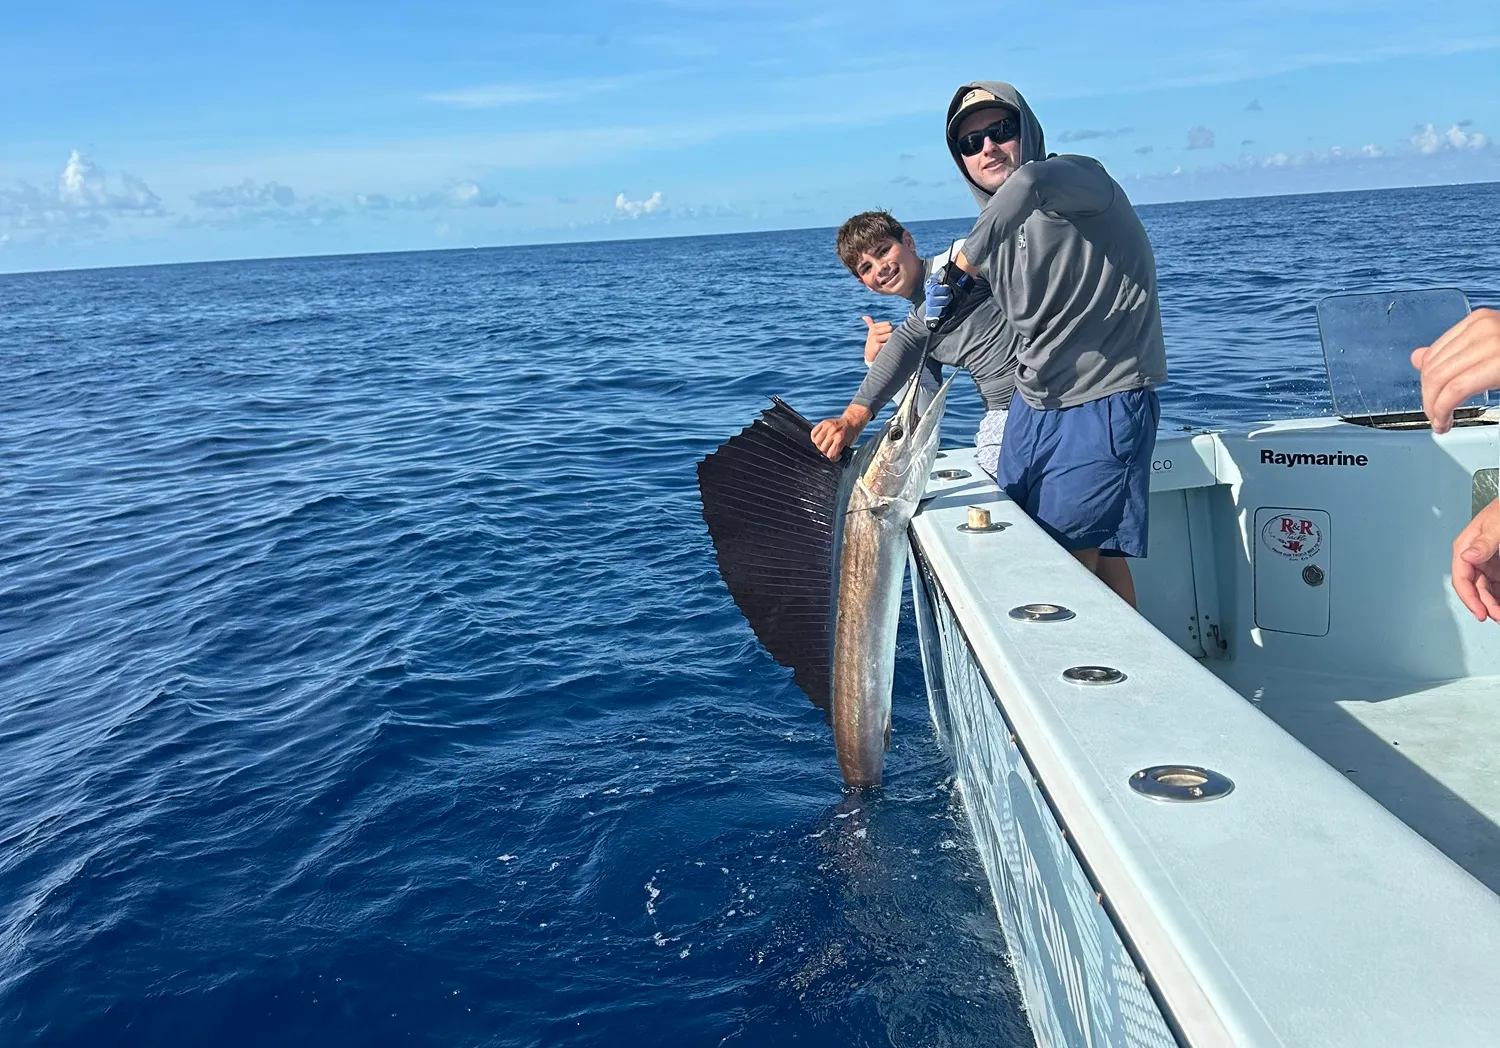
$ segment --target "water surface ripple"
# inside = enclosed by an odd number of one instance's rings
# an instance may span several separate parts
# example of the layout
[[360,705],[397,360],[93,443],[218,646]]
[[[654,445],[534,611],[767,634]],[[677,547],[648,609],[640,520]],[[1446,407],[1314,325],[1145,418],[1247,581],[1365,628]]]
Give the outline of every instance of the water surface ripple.
[[[698,511],[693,464],[779,393],[808,415],[838,411],[860,377],[861,312],[896,316],[838,268],[827,229],[712,238],[347,258],[267,261],[0,277],[0,442],[0,1030],[7,1045],[319,1044],[566,1045],[677,1044],[1024,1045],[1030,1036],[949,770],[927,722],[908,606],[902,628],[890,784],[880,794],[843,799],[823,720],[756,644],[721,586]],[[1225,424],[1326,409],[1311,306],[1332,290],[1457,285],[1478,302],[1500,303],[1500,186],[1481,186],[1143,208],[1157,250],[1172,377],[1162,396],[1169,424]],[[945,429],[949,444],[971,438],[979,403],[966,381]],[[937,251],[967,223],[919,223],[919,245]]]

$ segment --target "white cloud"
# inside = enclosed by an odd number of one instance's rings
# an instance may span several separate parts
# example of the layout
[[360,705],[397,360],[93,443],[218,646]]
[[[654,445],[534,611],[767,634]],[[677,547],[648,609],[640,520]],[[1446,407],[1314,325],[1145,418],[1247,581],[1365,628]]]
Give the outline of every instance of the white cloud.
[[[1385,148],[1375,143],[1368,143],[1355,150],[1336,145],[1325,149],[1310,149],[1291,154],[1283,152],[1272,153],[1256,161],[1254,157],[1247,158],[1262,167],[1291,167],[1343,163],[1362,163],[1392,158]],[[1488,139],[1480,133],[1465,134],[1462,144],[1451,134],[1440,135],[1429,125],[1411,138],[1418,156],[1429,156],[1435,153],[1465,149],[1472,150],[1485,148]]]
[[1493,181],[1500,176],[1500,150],[1493,147],[1456,149],[1445,143],[1437,154],[1424,154],[1407,146],[1376,145],[1336,148],[1332,147],[1241,155],[1236,162],[1204,165],[1188,172],[1125,176],[1132,200],[1139,204],[1172,200],[1251,196],[1469,182]]
[[623,192],[617,195],[615,202],[616,211],[632,218],[636,218],[643,214],[649,215],[659,211],[662,205],[662,195],[660,191],[655,191],[649,198],[637,201],[629,200]]
[[412,194],[402,197],[391,197],[384,194],[357,194],[356,199],[357,206],[368,211],[387,211],[391,210],[422,211],[443,208],[475,208],[494,207],[498,205],[519,206],[518,202],[505,197],[497,192],[488,191],[475,182],[466,180],[454,183],[442,190],[420,195]]
[[1411,137],[1411,143],[1418,152],[1429,155],[1438,151],[1442,148],[1443,143],[1442,139],[1436,132],[1433,125],[1429,123]]
[[345,209],[330,199],[300,198],[292,188],[274,181],[258,183],[248,178],[238,184],[194,193],[190,197],[200,210],[199,214],[184,218],[178,223],[183,227],[241,228],[265,222],[318,227],[340,219],[345,215]]
[[1103,129],[1085,129],[1064,131],[1058,137],[1059,141],[1065,143],[1091,140],[1096,139],[1109,139],[1134,134],[1134,128],[1125,127],[1111,130]]
[[27,183],[19,183],[14,189],[0,189],[0,217],[24,220],[30,217],[38,217],[54,212],[61,218],[67,211],[60,200]]
[[470,181],[461,181],[447,188],[445,195],[450,207],[492,207],[505,202],[505,198],[499,194],[483,190],[477,183]]
[[118,190],[110,186],[106,173],[76,148],[72,152],[59,178],[58,199],[64,206],[79,210],[145,214],[163,214],[160,200],[143,181],[127,174],[120,177]]
[[560,92],[543,88],[520,85],[485,85],[448,92],[435,93],[425,96],[425,100],[467,108],[491,108],[531,102],[558,100],[564,97]]
[[[1449,168],[1461,160],[1478,161],[1479,167],[1470,167],[1477,175],[1491,158],[1500,160],[1493,152],[1476,156],[1473,135],[1468,135],[1462,156],[1446,136],[1439,136],[1441,156],[1430,156],[1419,152],[1389,151],[1372,142],[1354,150],[1337,145],[1318,149],[1306,149],[1295,152],[1278,151],[1262,155],[1243,153],[1236,161],[1198,167],[1190,173],[1200,186],[1208,181],[1225,188],[1227,195],[1241,195],[1267,185],[1301,186],[1315,191],[1342,183],[1346,186],[1365,184],[1422,184],[1428,172],[1443,169],[1445,157]],[[1138,182],[1164,187],[1179,180],[1172,177],[1188,174],[1181,165],[1168,173],[1133,176]]]
[[485,109],[534,103],[578,101],[597,94],[618,89],[626,80],[576,80],[523,84],[499,84],[481,85],[450,91],[430,93],[424,96],[425,101],[469,109]]
[[51,192],[26,182],[0,188],[0,220],[12,230],[23,229],[56,232],[66,230],[97,232],[108,226],[111,217],[153,217],[167,214],[162,202],[143,180],[127,174],[112,178],[81,151],[74,149],[57,179],[57,188]]
[[1467,132],[1462,129],[1463,124],[1455,124],[1445,134],[1445,139],[1450,146],[1455,149],[1484,149],[1488,144],[1488,138],[1482,132]]
[[192,194],[192,201],[200,207],[218,209],[248,207],[290,207],[296,203],[296,193],[290,188],[273,181],[259,184],[247,178],[241,184]]
[[1482,132],[1464,130],[1472,122],[1454,123],[1446,132],[1438,133],[1434,125],[1429,123],[1418,129],[1410,138],[1411,145],[1419,154],[1430,155],[1449,150],[1481,150],[1487,148],[1490,143],[1488,137]]
[[1188,132],[1188,140],[1186,149],[1192,150],[1212,148],[1215,142],[1214,133],[1209,127],[1198,125],[1191,128]]
[[716,205],[693,206],[674,209],[673,216],[691,219],[712,219],[743,218],[755,214],[733,204],[724,203]]

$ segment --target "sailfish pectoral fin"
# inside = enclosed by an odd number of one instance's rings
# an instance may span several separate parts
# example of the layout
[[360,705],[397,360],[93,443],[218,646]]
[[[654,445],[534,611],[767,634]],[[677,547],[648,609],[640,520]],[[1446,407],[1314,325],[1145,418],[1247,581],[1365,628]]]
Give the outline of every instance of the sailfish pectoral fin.
[[828,711],[831,701],[834,554],[840,520],[840,489],[849,455],[839,462],[828,461],[811,442],[809,421],[775,397],[772,407],[764,410],[761,417],[699,462],[697,471],[704,518],[714,545],[720,572],[734,600],[758,638],[777,662],[792,669],[793,679],[815,705]]

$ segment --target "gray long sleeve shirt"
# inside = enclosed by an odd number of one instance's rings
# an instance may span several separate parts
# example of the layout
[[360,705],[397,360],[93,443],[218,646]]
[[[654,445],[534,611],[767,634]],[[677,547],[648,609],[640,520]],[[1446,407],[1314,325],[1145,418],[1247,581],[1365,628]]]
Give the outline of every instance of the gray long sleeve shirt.
[[[976,383],[987,410],[1007,408],[1015,387],[1016,353],[1020,339],[1013,327],[1007,322],[993,296],[981,285],[969,293],[983,298],[961,321],[933,336],[930,357],[939,363],[967,369]],[[947,255],[925,261],[923,281],[914,299],[916,305],[883,345],[853,400],[876,416],[917,370],[927,338],[923,285],[933,272],[945,260]]]
[[[1068,408],[1129,389],[1155,387],[1167,378],[1153,251],[1145,231],[1125,193],[1094,158],[1072,155],[1045,156],[1041,127],[1024,100],[1009,84],[989,82],[961,87],[950,107],[950,118],[971,88],[983,87],[1021,115],[1023,162],[992,195],[970,184],[984,209],[964,245],[964,254],[990,283],[1001,311],[1018,333],[1016,385],[1026,402],[1036,408]],[[955,147],[954,160],[966,171]]]

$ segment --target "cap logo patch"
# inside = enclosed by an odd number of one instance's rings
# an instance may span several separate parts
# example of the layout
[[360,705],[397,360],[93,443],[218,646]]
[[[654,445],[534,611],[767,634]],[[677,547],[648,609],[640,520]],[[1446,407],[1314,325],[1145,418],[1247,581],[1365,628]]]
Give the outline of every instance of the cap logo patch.
[[979,102],[998,101],[997,96],[985,89],[979,88],[975,88],[966,93],[963,97],[960,104],[960,108],[964,108],[975,102]]

